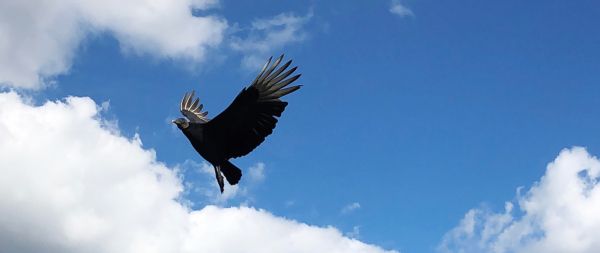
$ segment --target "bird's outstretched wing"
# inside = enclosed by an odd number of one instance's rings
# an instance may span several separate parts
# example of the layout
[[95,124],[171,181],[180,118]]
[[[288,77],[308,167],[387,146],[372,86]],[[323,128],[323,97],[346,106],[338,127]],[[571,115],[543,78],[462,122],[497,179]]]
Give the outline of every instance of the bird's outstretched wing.
[[191,122],[198,123],[205,123],[209,121],[207,117],[208,112],[202,112],[203,104],[199,104],[199,98],[194,99],[195,92],[194,91],[186,93],[183,98],[180,105],[180,110],[183,115]]
[[271,57],[252,84],[241,91],[230,105],[220,114],[208,122],[205,126],[207,133],[214,137],[220,143],[224,157],[228,159],[242,156],[247,154],[264,141],[265,137],[271,134],[278,120],[276,117],[280,117],[288,103],[280,100],[281,97],[297,90],[301,87],[300,85],[288,87],[287,86],[299,78],[300,74],[295,75],[287,79],[297,68],[297,66],[287,70],[291,63],[291,60],[280,66],[279,65],[283,58],[283,54],[271,64]]

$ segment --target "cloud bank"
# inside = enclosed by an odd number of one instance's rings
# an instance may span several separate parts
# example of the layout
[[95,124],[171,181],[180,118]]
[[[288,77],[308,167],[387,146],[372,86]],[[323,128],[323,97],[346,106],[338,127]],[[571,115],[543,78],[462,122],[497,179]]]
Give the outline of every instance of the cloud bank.
[[110,0],[92,0],[82,1],[62,0],[48,1],[42,0],[24,1],[0,0],[0,84],[16,87],[32,89],[42,88],[54,76],[66,73],[69,69],[77,49],[87,35],[95,33],[110,33],[118,40],[123,50],[139,54],[149,54],[160,57],[171,58],[183,58],[199,61],[205,57],[206,50],[221,43],[228,23],[223,19],[213,15],[193,15],[192,10],[205,10],[217,4],[217,0],[132,0],[128,1]]
[[98,253],[121,252],[125,253],[180,252],[343,252],[379,253],[386,251],[378,247],[345,237],[336,229],[331,227],[321,228],[274,216],[266,211],[247,207],[227,208],[208,206],[200,210],[191,210],[178,201],[183,189],[180,175],[157,160],[154,151],[143,148],[139,137],[129,138],[120,135],[115,126],[104,121],[99,113],[100,107],[89,98],[69,97],[63,101],[47,102],[39,107],[28,103],[15,92],[0,93],[0,176],[0,251],[20,253],[32,252],[85,252]]
[[453,252],[470,253],[483,252],[504,253],[508,252],[521,253],[534,253],[538,252],[551,253],[589,253],[600,252],[600,178],[600,162],[597,157],[591,156],[584,148],[576,147],[563,150],[553,162],[548,165],[545,175],[524,194],[518,194],[516,206],[513,202],[506,202],[504,212],[497,213],[481,208],[468,211],[460,224],[445,235],[439,248],[440,252]]

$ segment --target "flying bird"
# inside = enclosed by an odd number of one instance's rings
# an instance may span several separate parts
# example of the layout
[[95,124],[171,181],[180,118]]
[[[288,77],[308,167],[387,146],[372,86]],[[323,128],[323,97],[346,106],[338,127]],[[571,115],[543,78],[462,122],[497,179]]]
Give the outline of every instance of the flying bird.
[[278,120],[288,103],[280,98],[299,89],[301,85],[286,87],[299,78],[300,74],[291,76],[298,67],[288,68],[292,62],[291,60],[280,66],[283,59],[283,54],[272,63],[270,58],[252,83],[238,94],[233,101],[223,112],[212,119],[207,118],[208,112],[202,111],[203,105],[199,103],[199,99],[194,97],[194,91],[186,93],[181,101],[180,110],[184,117],[172,121],[183,133],[191,143],[194,149],[207,161],[214,167],[215,176],[222,194],[224,188],[223,175],[231,186],[238,183],[242,175],[242,171],[228,160],[247,155],[264,141],[266,137],[272,133]]

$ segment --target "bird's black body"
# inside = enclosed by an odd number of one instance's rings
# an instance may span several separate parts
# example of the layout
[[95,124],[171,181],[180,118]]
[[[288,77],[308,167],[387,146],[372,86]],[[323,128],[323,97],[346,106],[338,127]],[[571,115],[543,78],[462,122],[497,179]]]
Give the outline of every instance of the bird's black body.
[[279,98],[300,88],[300,86],[284,87],[298,79],[300,75],[296,75],[288,79],[283,80],[295,71],[296,67],[285,72],[291,61],[276,69],[284,56],[280,56],[272,65],[268,62],[252,84],[240,92],[229,106],[220,114],[210,121],[206,117],[206,112],[202,113],[198,99],[192,103],[193,93],[185,95],[181,105],[181,112],[190,120],[180,119],[174,121],[191,143],[195,150],[206,160],[214,166],[216,177],[222,193],[224,184],[221,171],[230,184],[237,184],[241,176],[241,170],[230,163],[229,159],[240,157],[248,154],[264,141],[266,137],[272,133],[278,121],[276,117],[280,117],[288,103]]

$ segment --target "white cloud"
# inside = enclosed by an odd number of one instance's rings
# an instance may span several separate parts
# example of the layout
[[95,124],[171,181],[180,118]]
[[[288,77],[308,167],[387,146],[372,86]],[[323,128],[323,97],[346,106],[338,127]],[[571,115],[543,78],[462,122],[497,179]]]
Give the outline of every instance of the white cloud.
[[348,213],[360,208],[360,203],[356,202],[354,202],[345,206],[341,209],[341,213],[344,214]]
[[250,180],[256,183],[264,181],[265,177],[265,164],[261,162],[260,162],[249,168],[248,173],[247,172],[248,176],[249,180]]
[[244,54],[242,65],[247,68],[254,69],[263,65],[267,57],[278,53],[277,51],[287,44],[297,42],[303,41],[308,37],[308,33],[305,31],[304,27],[308,21],[312,18],[313,15],[311,11],[306,16],[298,16],[291,13],[283,13],[268,19],[258,19],[253,22],[250,28],[245,30],[248,34],[243,38],[234,36],[230,45],[233,50],[238,51]]
[[399,0],[392,0],[391,2],[389,11],[392,13],[401,17],[409,17],[414,16],[414,14],[411,9],[410,9],[402,4]]
[[487,252],[502,253],[506,252],[525,253],[543,252],[548,253],[589,253],[600,252],[600,199],[600,162],[597,158],[592,156],[583,148],[564,149],[553,162],[548,165],[545,175],[537,182],[523,195],[519,193],[517,197],[518,205],[511,203],[506,203],[504,212],[496,213],[482,208],[469,210],[458,226],[445,235],[439,249],[443,252]]
[[352,231],[346,233],[345,235],[351,238],[359,238],[360,234],[360,226],[353,226]]
[[176,172],[157,161],[154,151],[142,148],[140,137],[127,138],[103,126],[98,106],[89,98],[70,97],[64,101],[48,102],[40,106],[30,105],[14,92],[0,93],[0,173],[0,240],[1,252],[63,252],[89,252],[93,253],[126,252],[266,252],[386,252],[380,248],[345,237],[336,229],[331,227],[321,228],[274,216],[266,211],[245,207],[223,208],[208,206],[200,210],[190,210],[178,201],[183,189],[181,180]]
[[201,61],[204,57],[208,48],[220,45],[228,24],[225,20],[211,15],[198,16],[192,14],[192,9],[206,9],[217,4],[217,0],[97,0],[79,1],[65,0],[47,1],[43,0],[25,1],[0,0],[0,84],[22,88],[37,89],[47,85],[54,76],[68,72],[77,49],[83,39],[90,33],[106,32],[115,36],[124,50],[138,54],[149,54],[160,57],[179,58]]

